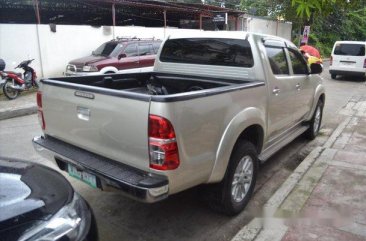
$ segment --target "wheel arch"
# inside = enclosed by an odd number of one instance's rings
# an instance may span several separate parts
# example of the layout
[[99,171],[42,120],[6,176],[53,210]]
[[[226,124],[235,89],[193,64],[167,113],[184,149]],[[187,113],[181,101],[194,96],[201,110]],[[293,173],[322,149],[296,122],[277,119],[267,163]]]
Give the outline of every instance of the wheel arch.
[[315,109],[319,100],[321,100],[324,106],[326,98],[325,94],[325,90],[323,86],[324,85],[319,85],[316,89],[314,95],[314,99],[313,104],[310,111],[309,111],[308,115],[307,115],[305,120],[308,121],[311,119],[315,111]]
[[262,151],[265,134],[265,117],[264,113],[260,110],[252,107],[245,110],[241,112],[230,122],[225,131],[220,141],[216,154],[216,158],[209,178],[207,183],[212,183],[221,181],[224,176],[232,153],[235,147],[240,141],[245,140],[251,142],[256,148],[258,154]]
[[107,67],[103,67],[99,72],[102,74],[107,74],[105,73],[110,72],[117,73],[118,71],[118,69],[116,67],[110,66],[105,66]]

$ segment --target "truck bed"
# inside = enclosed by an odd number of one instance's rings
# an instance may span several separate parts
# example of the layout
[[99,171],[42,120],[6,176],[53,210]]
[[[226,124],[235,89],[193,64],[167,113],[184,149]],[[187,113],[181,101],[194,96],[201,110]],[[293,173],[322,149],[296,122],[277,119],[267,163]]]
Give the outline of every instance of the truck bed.
[[[246,87],[263,82],[258,82],[238,80],[226,79],[205,78],[194,76],[188,76],[158,73],[139,73],[135,74],[117,74],[94,76],[72,77],[66,77],[47,79],[42,80],[43,83],[58,86],[73,88],[80,90],[85,90],[95,92],[122,96],[123,97],[129,97],[133,99],[160,101],[170,100],[171,101],[184,100],[188,98],[195,98],[219,93],[225,91]],[[174,98],[168,98],[166,97],[174,94]],[[113,90],[112,92],[107,90]],[[188,92],[192,93],[186,94]]]

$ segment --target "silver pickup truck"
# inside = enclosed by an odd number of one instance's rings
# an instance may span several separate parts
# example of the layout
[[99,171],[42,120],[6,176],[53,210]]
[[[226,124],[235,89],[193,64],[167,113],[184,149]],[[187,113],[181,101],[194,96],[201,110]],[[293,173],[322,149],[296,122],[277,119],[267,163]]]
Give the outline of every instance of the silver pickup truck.
[[314,63],[309,67],[301,54],[293,43],[278,37],[244,32],[202,32],[189,36],[171,36],[162,44],[155,62],[154,71],[150,73],[124,74],[44,79],[37,95],[38,113],[43,135],[32,139],[35,149],[55,162],[60,169],[96,188],[119,190],[132,198],[146,202],[155,202],[166,198],[170,195],[201,184],[207,184],[207,194],[213,207],[227,214],[235,214],[241,211],[249,201],[255,185],[259,163],[264,161],[299,135],[303,134],[312,139],[317,135],[320,127],[325,96],[320,74],[323,68]]

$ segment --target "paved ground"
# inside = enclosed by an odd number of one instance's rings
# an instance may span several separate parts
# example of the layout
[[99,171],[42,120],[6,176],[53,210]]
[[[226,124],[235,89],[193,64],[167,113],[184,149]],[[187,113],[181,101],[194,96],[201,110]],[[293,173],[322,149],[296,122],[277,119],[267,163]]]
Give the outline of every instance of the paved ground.
[[17,99],[12,100],[8,100],[3,93],[0,93],[0,120],[22,116],[35,113],[37,112],[36,96],[36,92],[32,91],[24,91],[19,95]]
[[237,234],[233,241],[256,240],[280,240],[284,241],[309,240],[366,240],[366,201],[366,132],[364,128],[366,123],[366,94],[353,97],[344,108],[339,111],[338,115],[345,117],[325,144],[315,149],[311,153],[268,201],[264,207],[264,217],[257,217]]
[[[83,195],[91,205],[96,215],[101,236],[101,240],[218,240],[229,240],[244,226],[261,213],[262,208],[279,188],[284,181],[289,177],[307,155],[313,150],[322,147],[339,123],[346,120],[347,116],[335,114],[346,105],[352,96],[365,93],[365,87],[364,82],[357,80],[330,80],[326,69],[323,74],[325,78],[324,83],[327,89],[327,98],[324,113],[324,125],[320,136],[314,142],[309,142],[301,138],[297,139],[274,156],[261,167],[255,194],[245,211],[233,218],[222,216],[211,211],[204,202],[198,201],[199,189],[194,189],[175,195],[160,203],[149,205],[136,202],[114,193],[107,193],[92,189],[80,182],[68,177],[75,189]],[[0,121],[0,155],[16,157],[34,161],[49,165],[48,161],[41,158],[35,152],[30,143],[31,137],[41,134],[36,114],[20,117]],[[0,105],[11,105],[10,101],[0,99]],[[36,98],[29,97],[34,104]],[[22,101],[21,97],[14,101]]]

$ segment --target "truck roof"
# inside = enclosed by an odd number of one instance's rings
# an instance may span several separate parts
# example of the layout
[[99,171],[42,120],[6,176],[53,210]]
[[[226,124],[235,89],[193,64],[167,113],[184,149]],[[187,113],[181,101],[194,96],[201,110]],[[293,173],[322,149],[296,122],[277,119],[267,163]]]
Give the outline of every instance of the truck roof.
[[259,37],[282,41],[286,42],[287,45],[292,47],[296,47],[293,43],[286,39],[277,36],[259,33],[254,32],[236,31],[193,31],[186,31],[182,32],[176,33],[169,35],[167,39],[171,39],[190,38],[225,38],[242,39],[246,39],[252,36],[257,36]]

